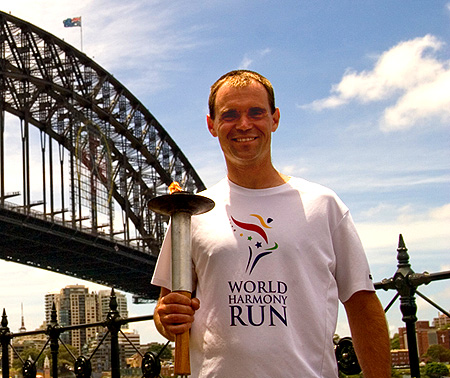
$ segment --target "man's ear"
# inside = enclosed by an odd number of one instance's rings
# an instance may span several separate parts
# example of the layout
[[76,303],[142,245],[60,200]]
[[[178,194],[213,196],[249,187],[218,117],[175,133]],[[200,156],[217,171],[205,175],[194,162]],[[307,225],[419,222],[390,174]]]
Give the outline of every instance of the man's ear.
[[217,133],[214,127],[214,120],[209,116],[211,115],[207,115],[207,123],[208,129],[211,134],[213,137],[217,137]]
[[280,112],[279,108],[276,108],[275,112],[272,115],[272,122],[273,120],[272,128],[272,132],[275,132],[277,129],[279,124],[280,118]]

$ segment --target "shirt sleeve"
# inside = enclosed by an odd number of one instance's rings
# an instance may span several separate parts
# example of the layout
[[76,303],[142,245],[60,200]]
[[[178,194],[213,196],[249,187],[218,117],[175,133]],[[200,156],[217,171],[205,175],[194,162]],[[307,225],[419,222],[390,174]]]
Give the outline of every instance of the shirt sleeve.
[[339,300],[344,303],[355,293],[359,291],[375,291],[373,284],[368,262],[361,242],[355,227],[351,214],[347,211],[333,233],[333,245],[336,256],[336,269],[335,273],[338,289]]
[[153,285],[166,288],[166,289],[171,290],[172,286],[172,282],[171,275],[172,277],[171,256],[171,229],[170,224],[166,233],[160,252],[155,268],[151,282]]

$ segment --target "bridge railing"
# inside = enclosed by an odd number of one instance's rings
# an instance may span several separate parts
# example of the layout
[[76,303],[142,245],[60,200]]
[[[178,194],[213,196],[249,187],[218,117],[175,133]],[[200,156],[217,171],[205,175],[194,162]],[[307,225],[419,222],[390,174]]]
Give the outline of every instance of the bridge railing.
[[[111,378],[120,378],[120,370],[126,366],[120,366],[120,356],[119,335],[120,333],[142,358],[141,370],[143,378],[158,378],[162,367],[158,355],[152,352],[147,352],[143,354],[139,347],[135,345],[131,341],[121,329],[126,324],[144,321],[153,320],[153,315],[127,318],[119,317],[118,306],[114,290],[111,291],[110,309],[105,321],[71,326],[62,326],[58,324],[56,308],[54,304],[51,314],[51,320],[46,329],[28,332],[11,333],[9,328],[5,309],[2,317],[0,331],[0,339],[2,355],[1,364],[3,377],[10,377],[10,352],[21,361],[23,378],[37,378],[37,360],[49,346],[51,355],[51,378],[58,378],[59,369],[59,352],[61,344],[69,352],[74,362],[74,372],[77,378],[90,378],[92,373],[92,361],[101,346],[110,341],[110,364]],[[62,333],[86,328],[103,327],[107,330],[93,351],[89,352],[89,356],[82,355],[78,357],[74,355],[60,337]],[[32,335],[44,335],[48,337],[46,342],[35,361],[29,359],[25,360],[17,351],[12,342],[13,339]]]
[[[83,225],[78,222],[72,222],[72,219],[67,220],[57,216],[48,214],[35,210],[25,206],[19,205],[15,203],[3,200],[3,206],[0,201],[0,206],[6,209],[28,216],[57,224],[66,227],[79,230],[86,233],[92,233],[92,228]],[[96,236],[109,240],[113,237],[114,242],[128,246],[138,249],[145,249],[143,245],[135,240],[125,240],[116,236],[113,232],[109,234],[105,232],[100,229],[96,230]]]

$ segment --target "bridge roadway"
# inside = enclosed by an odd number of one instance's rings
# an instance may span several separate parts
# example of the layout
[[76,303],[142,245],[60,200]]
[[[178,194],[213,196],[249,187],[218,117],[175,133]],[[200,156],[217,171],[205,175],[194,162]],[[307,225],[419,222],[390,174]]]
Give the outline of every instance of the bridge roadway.
[[11,261],[51,271],[97,283],[133,294],[136,301],[144,299],[157,299],[159,292],[159,288],[150,284],[156,261],[156,257],[120,242],[103,237],[83,232],[79,229],[75,229],[9,209],[0,207],[0,259]]

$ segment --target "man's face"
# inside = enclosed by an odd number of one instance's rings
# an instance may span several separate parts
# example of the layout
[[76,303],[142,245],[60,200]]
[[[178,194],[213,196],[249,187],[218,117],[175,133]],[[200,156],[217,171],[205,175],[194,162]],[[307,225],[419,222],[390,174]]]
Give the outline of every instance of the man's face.
[[221,86],[217,93],[215,107],[215,120],[207,116],[208,129],[213,136],[218,138],[227,163],[237,167],[259,164],[265,164],[271,162],[271,133],[277,129],[279,121],[279,112],[278,108],[272,115],[270,108],[267,91],[261,83],[253,82],[249,85],[244,87],[233,87],[226,83]]

